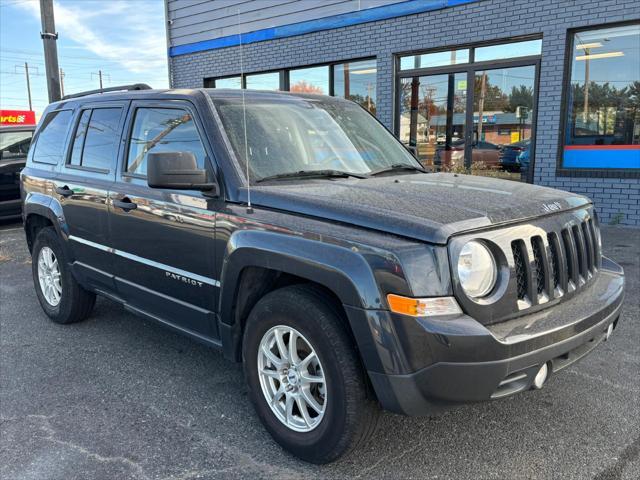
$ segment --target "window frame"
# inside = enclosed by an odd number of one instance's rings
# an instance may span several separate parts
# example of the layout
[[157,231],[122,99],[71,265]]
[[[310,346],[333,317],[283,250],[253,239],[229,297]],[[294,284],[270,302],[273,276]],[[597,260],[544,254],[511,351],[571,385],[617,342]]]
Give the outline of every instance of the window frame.
[[198,133],[201,144],[205,153],[205,160],[203,166],[207,171],[218,183],[222,189],[222,187],[218,179],[217,168],[215,164],[215,158],[212,153],[209,143],[196,109],[194,105],[186,100],[141,100],[132,102],[126,117],[126,123],[123,130],[124,134],[121,143],[123,151],[121,157],[118,167],[117,178],[121,181],[128,182],[137,181],[142,183],[149,188],[147,182],[147,175],[132,173],[127,171],[131,137],[136,117],[137,111],[141,109],[167,109],[187,111],[192,117]]
[[280,86],[279,91],[290,92],[290,72],[294,70],[298,70],[325,66],[329,68],[329,89],[328,96],[335,96],[334,85],[334,66],[372,60],[376,62],[376,76],[378,71],[378,60],[377,56],[366,56],[337,61],[306,64],[292,66],[284,68],[255,71],[218,76],[219,77],[207,77],[203,78],[203,88],[215,88],[215,81],[230,78],[240,77],[241,81],[241,89],[246,89],[246,76],[270,73],[280,73]]
[[571,81],[573,58],[573,47],[575,34],[582,32],[611,28],[621,27],[638,24],[638,19],[620,22],[606,23],[592,25],[569,29],[567,31],[565,42],[565,50],[561,102],[560,119],[558,133],[558,142],[556,160],[556,176],[561,177],[606,178],[630,178],[635,179],[640,178],[640,169],[615,169],[593,168],[565,168],[563,164],[564,160],[565,137],[566,129],[570,127],[568,120],[569,97],[569,93]]
[[[108,175],[116,172],[123,136],[123,123],[127,110],[127,102],[100,102],[98,103],[90,103],[79,106],[75,112],[71,122],[73,126],[64,157],[63,169],[76,170],[104,175]],[[71,165],[71,159],[75,138],[82,116],[85,111],[90,111],[88,126],[90,125],[94,109],[120,108],[120,116],[118,122],[118,130],[119,134],[114,159],[110,169],[105,169],[80,165]],[[81,159],[84,152],[86,137],[86,131],[82,141]]]

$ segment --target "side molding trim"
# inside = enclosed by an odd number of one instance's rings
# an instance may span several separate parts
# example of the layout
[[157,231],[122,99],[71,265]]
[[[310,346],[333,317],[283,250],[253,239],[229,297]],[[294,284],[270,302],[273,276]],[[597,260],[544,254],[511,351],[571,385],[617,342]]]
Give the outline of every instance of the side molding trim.
[[76,242],[107,252],[156,268],[163,270],[185,277],[190,278],[209,285],[220,288],[220,280],[213,279],[180,269],[123,251],[94,242],[88,240],[83,238],[72,235],[70,235],[68,239]]

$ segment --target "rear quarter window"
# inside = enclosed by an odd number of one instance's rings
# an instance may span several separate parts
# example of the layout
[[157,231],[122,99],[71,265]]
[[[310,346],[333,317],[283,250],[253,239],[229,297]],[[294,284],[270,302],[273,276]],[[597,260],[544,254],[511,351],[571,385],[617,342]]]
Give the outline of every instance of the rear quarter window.
[[64,152],[65,142],[73,111],[67,110],[60,111],[50,112],[42,121],[39,133],[37,137],[33,157],[34,162],[53,164],[57,164],[61,162]]

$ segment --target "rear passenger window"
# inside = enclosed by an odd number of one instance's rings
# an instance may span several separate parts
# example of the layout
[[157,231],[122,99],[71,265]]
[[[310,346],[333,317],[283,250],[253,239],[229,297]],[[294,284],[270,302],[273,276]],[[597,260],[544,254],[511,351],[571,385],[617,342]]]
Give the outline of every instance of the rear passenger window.
[[122,108],[100,108],[92,110],[86,110],[82,112],[74,138],[70,163],[72,165],[109,171],[115,163],[120,135],[119,126]]
[[181,109],[157,108],[138,108],[136,112],[129,146],[127,168],[128,173],[146,176],[147,168],[147,156],[149,152],[170,152],[185,151],[193,153],[197,160],[198,168],[204,168],[204,160],[206,155],[195,124],[191,115],[188,111]]
[[63,156],[66,137],[72,114],[71,110],[64,110],[62,111],[50,112],[42,121],[34,152],[33,159],[36,162],[52,164],[56,164],[60,162]]

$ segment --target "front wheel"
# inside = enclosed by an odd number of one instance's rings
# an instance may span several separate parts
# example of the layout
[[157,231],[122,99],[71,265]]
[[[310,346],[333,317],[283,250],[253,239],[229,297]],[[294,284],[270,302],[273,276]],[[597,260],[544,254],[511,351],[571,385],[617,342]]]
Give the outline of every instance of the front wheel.
[[259,301],[250,314],[245,330],[243,346],[244,369],[248,384],[250,397],[262,422],[276,441],[287,450],[304,460],[316,463],[328,463],[350,451],[373,433],[379,413],[377,405],[368,397],[364,374],[354,347],[339,313],[322,292],[305,286],[291,286],[271,292]]

